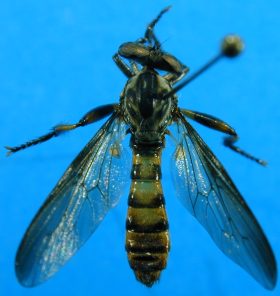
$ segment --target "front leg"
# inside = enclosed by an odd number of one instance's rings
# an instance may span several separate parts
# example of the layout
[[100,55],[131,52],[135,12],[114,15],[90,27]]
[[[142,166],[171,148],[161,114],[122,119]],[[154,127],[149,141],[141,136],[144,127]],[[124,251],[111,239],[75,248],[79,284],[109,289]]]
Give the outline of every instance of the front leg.
[[180,73],[169,73],[164,75],[163,77],[172,85],[176,83],[185,77],[185,75],[189,72],[189,68],[186,66],[182,64],[182,72]]
[[127,78],[130,78],[135,75],[135,73],[133,69],[133,67],[130,67],[126,64],[118,53],[116,53],[113,57],[114,62],[115,62],[118,67],[124,74]]

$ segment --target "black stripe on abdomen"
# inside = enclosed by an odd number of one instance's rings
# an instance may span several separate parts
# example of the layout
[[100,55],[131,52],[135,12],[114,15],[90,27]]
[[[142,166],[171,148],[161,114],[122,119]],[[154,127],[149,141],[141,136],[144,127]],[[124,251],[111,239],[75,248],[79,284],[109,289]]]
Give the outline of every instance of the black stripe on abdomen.
[[168,223],[164,205],[165,205],[161,182],[160,158],[161,150],[150,149],[151,151],[145,150],[145,153],[140,153],[143,151],[134,151],[133,160],[133,165],[131,174],[132,180],[128,203],[129,205],[126,224],[126,249],[130,266],[134,271],[137,279],[149,287],[153,285],[153,283],[159,279],[161,271],[166,267],[167,259],[169,248],[169,242]]

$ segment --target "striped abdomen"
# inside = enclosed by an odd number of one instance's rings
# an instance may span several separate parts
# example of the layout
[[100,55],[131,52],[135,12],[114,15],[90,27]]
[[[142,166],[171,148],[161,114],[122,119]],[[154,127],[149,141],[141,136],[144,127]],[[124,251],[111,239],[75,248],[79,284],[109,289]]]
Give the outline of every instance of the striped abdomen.
[[150,287],[153,283],[159,279],[160,273],[166,266],[169,247],[168,223],[164,203],[164,198],[161,183],[161,171],[160,167],[161,157],[161,149],[150,148],[142,149],[138,147],[133,149],[133,163],[131,175],[132,180],[128,204],[129,204],[126,226],[126,247],[129,263],[131,267],[134,271],[137,279],[144,284]]

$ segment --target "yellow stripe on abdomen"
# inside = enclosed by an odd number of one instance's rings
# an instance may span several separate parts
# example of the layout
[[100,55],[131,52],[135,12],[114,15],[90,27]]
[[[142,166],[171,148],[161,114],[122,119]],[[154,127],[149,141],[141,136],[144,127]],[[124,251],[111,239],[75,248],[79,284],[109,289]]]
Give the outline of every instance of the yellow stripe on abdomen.
[[134,148],[133,161],[133,165],[131,175],[132,181],[128,203],[129,205],[126,224],[126,248],[128,255],[129,264],[134,271],[137,279],[147,286],[152,286],[154,282],[158,280],[161,272],[166,266],[169,247],[168,223],[164,203],[164,198],[161,183],[161,172],[160,165],[161,149],[152,148],[143,150]]

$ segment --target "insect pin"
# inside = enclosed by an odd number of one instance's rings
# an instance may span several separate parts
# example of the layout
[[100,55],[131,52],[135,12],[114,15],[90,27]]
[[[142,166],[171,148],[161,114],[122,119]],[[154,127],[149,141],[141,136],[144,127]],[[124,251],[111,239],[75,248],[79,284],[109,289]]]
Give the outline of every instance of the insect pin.
[[223,143],[234,151],[265,166],[265,162],[236,147],[237,134],[233,128],[222,120],[207,114],[184,109],[178,107],[177,92],[224,57],[234,58],[243,50],[243,44],[239,36],[229,35],[223,40],[220,53],[194,74],[182,81],[189,69],[174,56],[164,51],[154,32],[155,25],[170,7],[167,7],[149,24],[143,37],[134,42],[123,43],[113,58],[116,64],[128,79],[120,97],[119,103],[104,105],[93,109],[86,114],[75,124],[55,126],[49,133],[16,147],[6,147],[10,154],[44,142],[65,132],[88,125],[108,116],[109,118],[70,165],[32,221],[24,236],[17,253],[15,262],[17,278],[22,285],[30,287],[38,285],[51,277],[72,257],[94,232],[109,210],[116,205],[128,180],[124,176],[123,172],[129,170],[127,158],[123,152],[122,140],[129,135],[132,154],[131,183],[126,224],[126,249],[129,263],[139,281],[150,288],[159,278],[162,271],[166,266],[170,245],[167,216],[161,181],[161,156],[166,136],[171,136],[176,142],[173,157],[172,172],[178,196],[184,206],[202,225],[222,252],[239,265],[267,289],[274,289],[277,277],[277,268],[273,253],[266,237],[256,219],[222,165],[191,125],[189,119],[229,135]]

